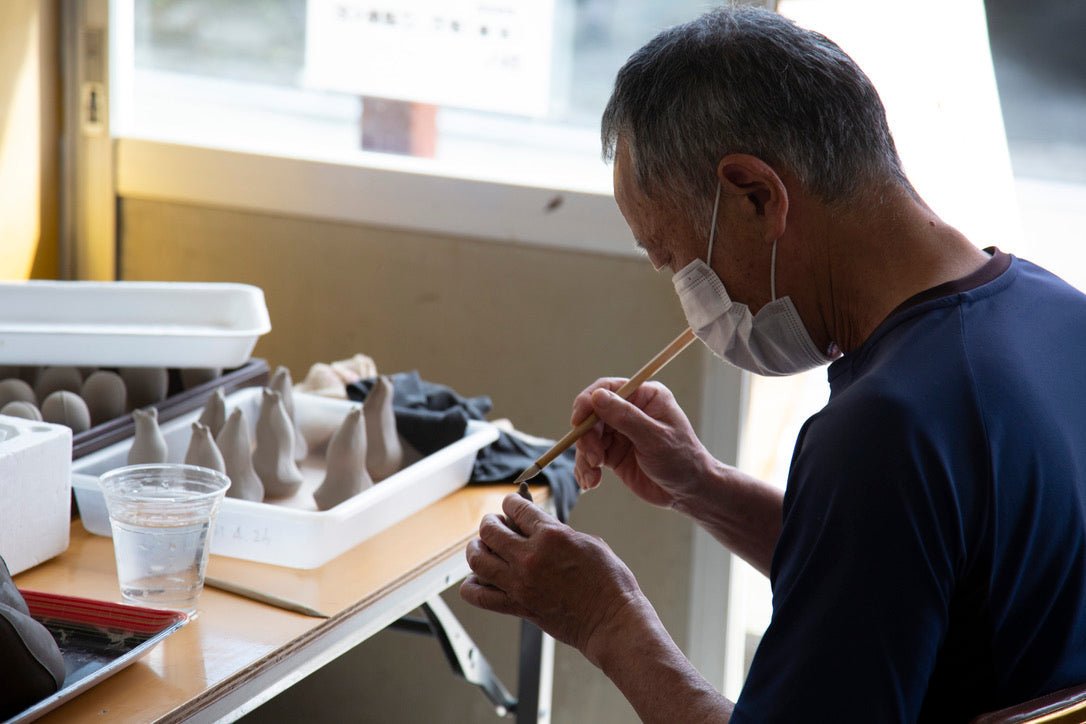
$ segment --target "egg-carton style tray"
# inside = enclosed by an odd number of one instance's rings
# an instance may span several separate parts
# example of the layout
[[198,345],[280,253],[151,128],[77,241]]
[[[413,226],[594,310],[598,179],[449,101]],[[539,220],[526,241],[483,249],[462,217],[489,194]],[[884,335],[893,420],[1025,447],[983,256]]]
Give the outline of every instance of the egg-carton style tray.
[[[225,498],[212,532],[211,553],[301,569],[315,568],[467,484],[478,451],[498,438],[497,428],[487,422],[469,421],[465,437],[423,458],[404,443],[407,458],[405,467],[377,484],[328,510],[318,511],[311,493],[321,484],[325,471],[323,457],[327,442],[356,402],[294,393],[295,417],[309,444],[310,455],[298,464],[306,481],[291,498],[261,502]],[[97,476],[126,464],[132,438],[106,447],[74,461],[72,484],[82,523],[93,534],[111,536],[109,520]],[[169,450],[169,462],[182,462],[191,436],[191,425],[201,413],[197,410],[160,425]],[[228,416],[235,407],[242,408],[250,429],[254,431],[262,393],[261,388],[245,388],[225,397]]]
[[[220,376],[187,388],[183,386],[181,370],[169,368],[169,383],[168,396],[163,400],[148,406],[156,408],[158,422],[162,424],[179,416],[194,410],[200,411],[214,391],[220,387],[226,395],[240,388],[265,385],[270,377],[270,369],[265,359],[253,358],[238,368],[224,371]],[[128,413],[120,417],[105,421],[86,430],[72,435],[72,459],[78,459],[112,444],[127,440],[134,435],[135,426],[132,414]]]

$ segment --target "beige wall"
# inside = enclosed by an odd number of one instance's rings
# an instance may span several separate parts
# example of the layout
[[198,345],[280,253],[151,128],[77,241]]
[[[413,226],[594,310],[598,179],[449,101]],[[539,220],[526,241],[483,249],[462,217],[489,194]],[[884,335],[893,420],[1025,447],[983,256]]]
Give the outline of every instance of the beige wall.
[[[139,200],[122,201],[120,274],[127,280],[246,281],[264,288],[273,326],[253,354],[290,367],[295,377],[303,376],[311,362],[339,359],[361,351],[372,356],[384,373],[416,368],[425,379],[446,384],[465,395],[490,395],[496,417],[508,417],[527,432],[557,438],[567,429],[572,397],[601,374],[629,375],[684,328],[684,321],[667,274],[656,275],[646,260],[571,253],[511,243],[506,244]],[[385,631],[255,712],[251,721],[488,722],[497,720],[480,693],[452,676],[434,641]],[[602,488],[584,497],[572,513],[574,527],[603,537],[630,566],[678,643],[686,642],[692,529],[685,519],[641,504],[611,477]],[[630,722],[634,713],[607,680],[572,650],[559,646],[556,659],[554,722]],[[452,590],[444,596],[510,688],[516,686],[517,621],[465,607]],[[699,356],[688,351],[661,374],[694,420],[698,417]]]
[[0,241],[0,279],[25,279],[31,276],[55,278],[57,271],[58,188],[57,143],[58,135],[57,16],[55,3],[48,0],[9,0],[0,4]]

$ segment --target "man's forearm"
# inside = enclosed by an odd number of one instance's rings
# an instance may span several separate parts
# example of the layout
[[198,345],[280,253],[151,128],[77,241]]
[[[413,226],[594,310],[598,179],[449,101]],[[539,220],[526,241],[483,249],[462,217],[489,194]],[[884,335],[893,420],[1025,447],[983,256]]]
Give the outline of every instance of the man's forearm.
[[637,625],[613,631],[598,656],[588,655],[612,681],[627,699],[645,724],[686,724],[729,721],[733,705],[708,683],[676,646],[651,608],[647,608]]
[[694,519],[730,550],[741,557],[768,577],[773,553],[782,525],[783,493],[778,489],[719,462],[713,471],[713,479],[707,482],[695,499],[677,501],[673,507]]

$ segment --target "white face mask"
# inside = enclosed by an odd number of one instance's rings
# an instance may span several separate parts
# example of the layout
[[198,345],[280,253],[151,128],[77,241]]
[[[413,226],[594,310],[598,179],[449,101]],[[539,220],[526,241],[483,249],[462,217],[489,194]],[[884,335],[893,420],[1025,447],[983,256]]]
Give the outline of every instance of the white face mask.
[[[705,260],[696,259],[673,276],[673,282],[688,322],[693,331],[717,356],[743,369],[765,376],[779,376],[795,374],[833,361],[816,347],[789,297],[776,298],[775,289],[775,268],[776,246],[774,241],[771,265],[771,294],[774,299],[753,316],[747,305],[733,302],[720,279]],[[711,260],[721,188],[718,183],[707,258]]]

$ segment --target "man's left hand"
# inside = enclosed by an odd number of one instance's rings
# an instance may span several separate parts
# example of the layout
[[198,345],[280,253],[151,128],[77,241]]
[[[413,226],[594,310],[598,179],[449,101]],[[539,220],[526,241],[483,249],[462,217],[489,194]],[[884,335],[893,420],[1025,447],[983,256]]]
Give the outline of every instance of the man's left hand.
[[466,556],[472,571],[460,588],[461,598],[474,605],[489,610],[518,616],[530,621],[555,638],[578,649],[598,667],[609,648],[620,642],[615,637],[643,625],[655,617],[629,569],[601,539],[574,530],[520,496],[512,493],[503,500],[503,510],[517,530],[498,514],[486,515],[480,524],[479,538],[468,544]]

